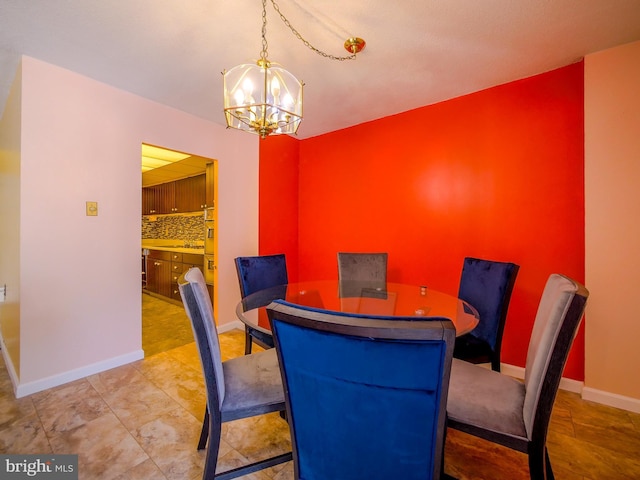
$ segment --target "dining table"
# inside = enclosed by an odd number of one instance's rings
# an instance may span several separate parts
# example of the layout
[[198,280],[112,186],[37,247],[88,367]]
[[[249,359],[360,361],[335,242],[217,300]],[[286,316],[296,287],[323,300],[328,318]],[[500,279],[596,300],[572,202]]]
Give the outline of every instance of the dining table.
[[479,314],[473,306],[455,296],[420,285],[388,282],[382,286],[364,282],[355,282],[341,283],[337,280],[318,280],[297,282],[276,286],[255,292],[243,298],[236,307],[237,316],[249,329],[264,338],[269,338],[271,334],[266,308],[272,301],[280,299],[295,305],[333,312],[363,315],[369,317],[413,319],[446,318],[451,320],[456,330],[456,335],[460,336],[473,330],[479,321]]

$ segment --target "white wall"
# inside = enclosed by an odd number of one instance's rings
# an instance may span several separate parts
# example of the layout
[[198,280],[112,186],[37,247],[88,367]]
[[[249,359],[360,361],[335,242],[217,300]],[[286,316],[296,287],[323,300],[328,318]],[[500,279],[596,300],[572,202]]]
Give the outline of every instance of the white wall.
[[[258,185],[258,139],[130,94],[68,71],[28,57],[22,57],[22,130],[20,196],[20,367],[18,395],[30,393],[124,363],[141,357],[140,233],[141,199],[140,144],[145,142],[218,160],[218,236],[219,324],[235,320],[234,310],[239,297],[233,257],[257,253]],[[98,217],[85,217],[85,201],[98,201]]]
[[585,349],[585,398],[640,412],[640,383],[637,379],[637,372],[640,365],[640,349],[638,343],[640,328],[638,305],[640,280],[640,41],[589,55],[585,60],[585,141],[586,243],[585,247],[586,269],[586,286],[591,290],[586,312]]

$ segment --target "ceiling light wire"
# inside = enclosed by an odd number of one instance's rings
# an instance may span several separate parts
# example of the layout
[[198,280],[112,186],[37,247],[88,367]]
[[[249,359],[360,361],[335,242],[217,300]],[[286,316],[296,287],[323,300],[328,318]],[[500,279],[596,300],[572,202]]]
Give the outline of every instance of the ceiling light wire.
[[356,54],[364,48],[364,41],[358,38],[362,43],[362,47],[356,50],[347,48],[348,42],[356,41],[354,37],[348,39],[345,43],[345,48],[353,54],[346,56],[338,56],[327,53],[315,47],[301,35],[280,10],[279,6],[275,0],[270,0],[274,9],[278,14],[280,18],[283,22],[291,31],[303,44],[316,53],[326,58],[339,61],[352,60],[356,58]]

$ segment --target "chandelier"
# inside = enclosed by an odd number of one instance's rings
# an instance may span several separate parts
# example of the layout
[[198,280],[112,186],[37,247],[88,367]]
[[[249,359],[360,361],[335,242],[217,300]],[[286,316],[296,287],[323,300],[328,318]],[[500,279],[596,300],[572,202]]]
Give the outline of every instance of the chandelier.
[[[302,119],[303,99],[303,89],[304,83],[282,67],[268,60],[266,32],[267,21],[266,10],[266,0],[262,0],[262,50],[256,63],[242,64],[223,72],[223,88],[224,110],[227,128],[234,128],[257,134],[264,138],[270,135],[287,134],[296,134]],[[345,40],[344,47],[351,55],[341,57],[327,54],[314,47],[302,37],[281,12],[274,0],[270,0],[276,12],[297,38],[313,51],[327,58],[340,61],[353,59],[365,46],[365,41],[355,36]]]

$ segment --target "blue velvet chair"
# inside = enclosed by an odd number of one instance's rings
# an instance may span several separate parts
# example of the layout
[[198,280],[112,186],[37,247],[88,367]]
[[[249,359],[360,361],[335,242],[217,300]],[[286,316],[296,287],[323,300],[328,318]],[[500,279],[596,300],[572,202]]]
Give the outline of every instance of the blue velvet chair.
[[259,470],[291,460],[292,456],[291,452],[264,459],[216,474],[216,470],[221,436],[221,423],[264,414],[285,409],[284,394],[276,353],[273,349],[232,359],[222,362],[217,332],[210,299],[202,272],[197,268],[191,268],[178,278],[178,286],[186,312],[191,322],[204,375],[207,397],[207,407],[202,431],[198,445],[199,450],[207,446],[206,458],[203,476],[204,480],[220,479],[224,480],[246,475]]
[[490,363],[493,370],[500,371],[502,337],[511,296],[518,272],[520,267],[513,263],[499,262],[467,257],[464,261],[459,289],[458,297],[467,302],[477,309],[480,320],[478,326],[471,332],[457,338],[454,351],[454,357],[473,363]]
[[388,253],[356,253],[338,252],[337,257],[338,267],[339,291],[340,297],[358,297],[363,289],[378,289],[385,290],[387,281],[387,271]]
[[[239,257],[235,258],[235,263],[240,287],[241,297],[243,298],[257,291],[281,285],[287,285],[288,279],[286,264],[286,259],[284,254],[271,255]],[[245,354],[250,354],[252,350],[252,345],[254,342],[264,348],[273,348],[273,340],[271,336],[255,329],[245,326]]]
[[[539,305],[530,339],[525,367],[524,382],[494,371],[457,359],[453,359],[447,408],[448,426],[518,451],[528,455],[529,471],[531,480],[553,480],[554,476],[547,451],[546,443],[549,421],[559,385],[569,352],[584,312],[589,293],[583,285],[567,277],[553,273],[547,281]],[[501,472],[495,472],[495,478],[501,478]]]
[[294,305],[277,299],[267,309],[273,333],[285,390],[287,417],[291,432],[295,479],[316,480],[439,479],[441,470],[449,374],[456,330],[450,320],[439,318],[425,319],[388,317],[338,313]]

